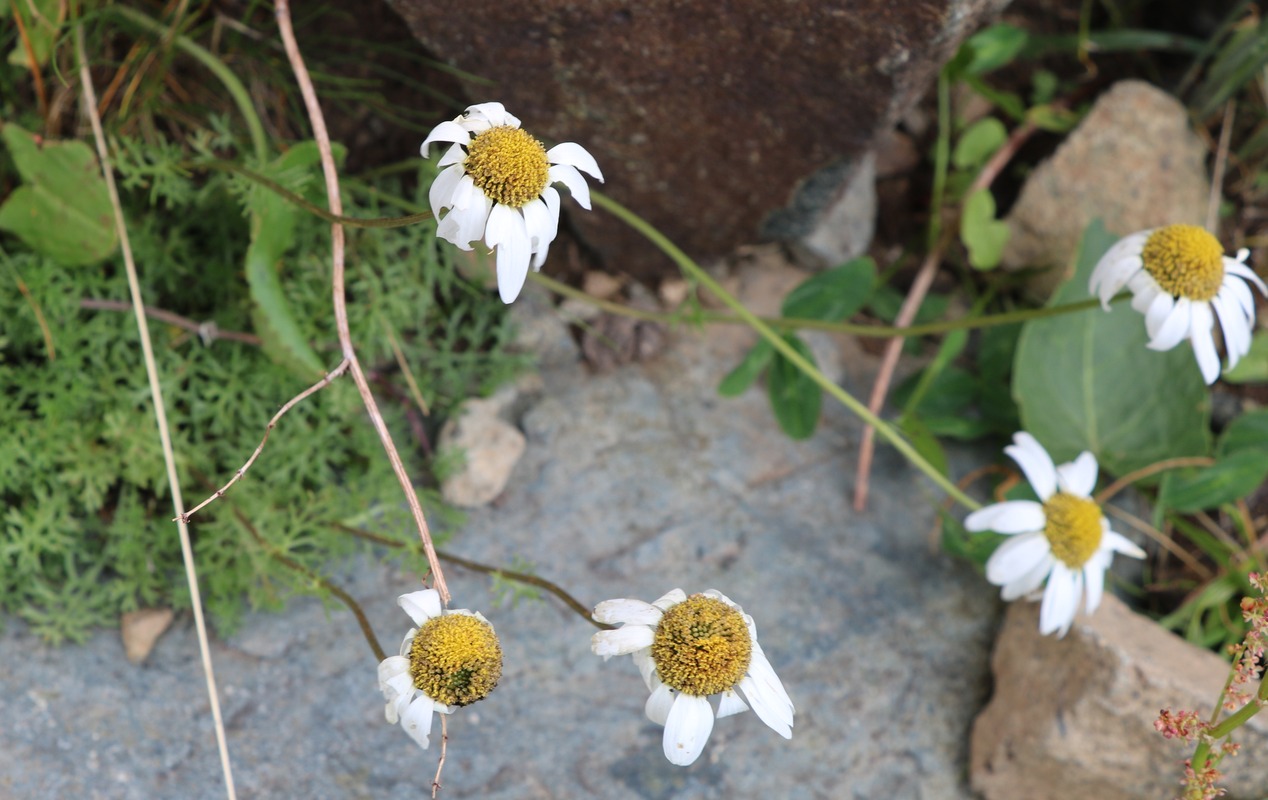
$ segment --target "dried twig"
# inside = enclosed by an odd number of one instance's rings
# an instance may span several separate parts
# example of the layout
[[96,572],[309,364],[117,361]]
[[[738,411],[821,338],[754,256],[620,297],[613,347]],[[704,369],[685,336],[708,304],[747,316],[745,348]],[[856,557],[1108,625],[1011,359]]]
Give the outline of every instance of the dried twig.
[[[347,314],[345,289],[344,234],[342,225],[334,222],[331,226],[332,246],[332,292],[337,331],[344,357],[366,408],[404,493],[417,526],[431,570],[433,584],[446,606],[451,599],[419,500],[368,384],[352,343]],[[329,210],[333,214],[342,216],[343,210],[336,169],[329,136],[313,85],[294,35],[288,0],[276,0],[275,11],[280,34],[290,63],[300,89],[321,157]]]
[[139,281],[116,185],[110,165],[109,154],[99,114],[86,54],[82,25],[76,24],[74,31],[76,53],[79,64],[85,112],[90,120],[111,205],[130,290],[161,445],[174,509],[178,518],[178,531],[202,661],[228,800],[235,800],[236,795],[223,720],[215,681],[196,570],[188,528],[183,520],[183,502],[162,392],[145,317]]
[[435,800],[441,787],[440,778],[447,755],[447,743],[448,739],[447,728],[447,714],[440,714],[441,730],[441,749],[439,761],[432,785],[432,798]]
[[[220,329],[212,320],[201,323],[166,310],[145,305],[144,310],[146,317],[178,327],[196,334],[207,344],[219,339],[236,341],[260,347],[263,340],[251,333]],[[81,308],[92,310],[131,311],[132,307],[129,302],[92,298],[83,298],[80,302]]]
[[1220,202],[1222,195],[1222,187],[1230,144],[1236,106],[1234,100],[1230,99],[1225,106],[1220,138],[1217,149],[1215,162],[1213,168],[1213,178],[1208,201],[1208,206],[1206,218],[1206,229],[1215,234]]

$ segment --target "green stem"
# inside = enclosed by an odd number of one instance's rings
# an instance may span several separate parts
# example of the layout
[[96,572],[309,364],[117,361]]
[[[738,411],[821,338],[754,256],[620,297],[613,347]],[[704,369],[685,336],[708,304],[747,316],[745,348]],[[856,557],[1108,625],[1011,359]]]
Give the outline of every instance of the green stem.
[[819,386],[870,425],[913,464],[958,502],[970,509],[980,508],[980,504],[970,498],[928,462],[893,428],[873,413],[863,404],[826,377],[813,365],[802,356],[766,323],[733,297],[699,265],[652,226],[627,208],[599,193],[591,192],[593,203],[600,206],[651,241],[686,273],[710,291],[745,323],[751,327],[780,353]]
[[[242,83],[226,64],[209,51],[182,35],[176,35],[172,40],[176,46],[201,63],[219,79],[238,107],[248,128],[257,161],[262,164],[268,159],[268,142],[260,119],[254,108],[249,94]],[[170,29],[158,21],[130,7],[111,3],[105,8],[122,18],[150,31],[163,35],[169,35]]]

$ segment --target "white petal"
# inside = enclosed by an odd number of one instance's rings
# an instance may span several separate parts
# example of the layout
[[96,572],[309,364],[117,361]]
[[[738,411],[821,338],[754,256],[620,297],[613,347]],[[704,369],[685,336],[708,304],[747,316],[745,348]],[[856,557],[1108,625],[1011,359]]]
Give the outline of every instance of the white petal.
[[1047,538],[1040,532],[1019,534],[1003,541],[986,562],[986,575],[989,582],[999,586],[1011,584],[1028,575],[1037,564],[1050,554],[1051,550]]
[[514,127],[519,127],[519,120],[508,114],[501,102],[487,102],[472,105],[467,108],[467,116],[484,120],[492,127],[507,125]]
[[429,745],[429,736],[434,710],[434,702],[421,693],[405,710],[400,719],[401,726],[420,747],[427,749]]
[[597,655],[607,657],[629,654],[641,649],[650,647],[654,638],[654,633],[652,629],[646,626],[638,625],[628,625],[616,630],[599,631],[592,636],[591,650]]
[[1266,287],[1264,281],[1251,269],[1239,261],[1225,257],[1224,262],[1226,272],[1239,276],[1253,283],[1263,295],[1268,296],[1268,287]]
[[434,214],[438,217],[443,209],[453,206],[453,195],[463,175],[461,167],[454,166],[441,170],[434,180],[429,190],[429,203]]
[[1012,458],[1021,468],[1040,500],[1046,502],[1056,489],[1056,472],[1052,459],[1039,442],[1030,433],[1020,432],[1014,435],[1014,444],[1004,448],[1004,452]]
[[1143,559],[1146,555],[1145,551],[1124,536],[1106,527],[1103,537],[1101,547],[1131,557]]
[[735,690],[729,690],[721,693],[720,698],[719,707],[717,713],[717,718],[722,718],[743,712],[748,710],[748,706]]
[[456,144],[451,146],[437,163],[438,168],[447,167],[451,165],[460,164],[466,158],[466,152],[462,146]]
[[589,211],[591,207],[588,185],[576,168],[565,164],[550,166],[548,175],[550,183],[561,182],[569,189],[576,202]]
[[1012,534],[1032,532],[1042,530],[1047,523],[1041,503],[1025,500],[996,503],[973,512],[964,521],[965,528],[970,531],[993,531],[1003,534]]
[[1102,261],[1093,275],[1089,287],[1089,292],[1097,296],[1100,300],[1104,309],[1109,311],[1110,301],[1129,281],[1143,267],[1139,256],[1128,256],[1112,261]]
[[1151,338],[1155,336],[1165,321],[1170,315],[1175,305],[1175,299],[1168,293],[1159,291],[1154,293],[1152,302],[1148,306],[1145,312],[1146,331]]
[[1182,297],[1177,299],[1176,304],[1147,345],[1151,350],[1164,351],[1172,349],[1189,334],[1192,307],[1194,303],[1188,298]]
[[1097,479],[1098,467],[1096,459],[1090,452],[1084,451],[1072,462],[1060,466],[1056,468],[1058,486],[1066,493],[1085,498],[1089,497]]
[[518,296],[526,279],[531,252],[523,215],[516,210],[501,204],[495,204],[489,216],[485,240],[490,247],[497,247],[496,267],[499,293],[503,302],[509,304]]
[[681,588],[675,588],[651,604],[659,608],[663,611],[667,611],[671,607],[686,600],[686,594]]
[[451,203],[455,210],[466,210],[485,194],[475,186],[473,177],[464,173],[460,178],[451,196]]
[[758,717],[771,728],[785,738],[791,738],[794,713],[794,707],[781,682],[758,644],[754,641],[754,649],[748,673],[737,685]]
[[491,199],[481,193],[477,193],[475,201],[464,210],[451,212],[456,224],[456,230],[451,241],[462,242],[459,246],[470,250],[469,244],[485,238],[487,228],[488,218],[493,204]]
[[1220,363],[1212,335],[1213,319],[1210,307],[1207,303],[1193,302],[1192,307],[1192,318],[1190,339],[1196,358],[1204,379],[1208,385],[1213,383],[1218,379],[1220,372]]
[[546,155],[550,163],[570,165],[589,174],[601,182],[604,180],[596,161],[588,151],[578,144],[569,142],[559,144],[547,151]]
[[649,649],[645,648],[637,650],[632,653],[632,658],[642,677],[649,691],[654,691],[656,687],[660,685],[660,681],[657,675],[654,661],[652,660]]
[[1246,281],[1226,275],[1221,291],[1228,290],[1236,299],[1238,305],[1249,320],[1253,320],[1255,316],[1255,300]]
[[1051,571],[1055,560],[1050,553],[1042,558],[1029,570],[1010,582],[1003,585],[1001,592],[1001,599],[1007,603],[1029,595],[1040,587],[1045,579]]
[[423,625],[427,620],[441,616],[442,611],[439,594],[435,589],[425,589],[398,596],[398,604],[411,618],[418,625]]
[[594,619],[600,622],[615,624],[625,623],[652,626],[658,625],[664,612],[650,604],[636,599],[614,599],[600,602],[594,611]]
[[551,219],[549,209],[543,200],[536,199],[524,205],[522,209],[527,231],[533,251],[535,252],[541,247],[548,246],[553,239],[556,225]]
[[1225,288],[1210,302],[1212,307],[1218,317],[1224,336],[1228,358],[1229,369],[1233,368],[1241,357],[1248,353],[1251,340],[1251,331],[1246,318],[1238,307],[1236,299]]
[[400,648],[398,652],[403,657],[408,655],[411,648],[414,636],[417,632],[417,628],[411,627],[403,638]]
[[456,144],[468,144],[471,140],[471,136],[468,130],[457,123],[452,121],[445,121],[438,124],[426,137],[420,148],[421,155],[427,158],[429,145],[434,142],[452,142]]
[[670,762],[679,766],[685,766],[692,763],[698,758],[710,735],[714,724],[714,713],[706,698],[691,695],[679,694],[671,708],[666,721],[663,743],[664,753]]
[[678,693],[663,683],[654,689],[645,704],[645,713],[649,720],[661,726],[665,726],[671,709]]
[[1086,602],[1085,607],[1087,615],[1096,612],[1103,597],[1104,583],[1104,573],[1108,566],[1108,561],[1102,557],[1098,550],[1084,566],[1083,571],[1085,586]]
[[1040,631],[1043,636],[1056,632],[1063,636],[1072,623],[1077,611],[1081,586],[1081,573],[1075,573],[1058,560],[1049,576],[1047,587],[1044,593],[1040,613]]

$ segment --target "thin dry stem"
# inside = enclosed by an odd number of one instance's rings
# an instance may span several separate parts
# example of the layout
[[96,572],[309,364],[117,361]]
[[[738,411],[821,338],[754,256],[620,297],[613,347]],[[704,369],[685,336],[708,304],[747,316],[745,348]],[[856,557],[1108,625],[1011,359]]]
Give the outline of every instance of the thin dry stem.
[[189,511],[178,517],[176,521],[187,523],[194,514],[221,497],[237,482],[242,478],[262,452],[271,432],[281,418],[293,407],[311,395],[327,386],[342,374],[349,367],[349,361],[345,358],[339,365],[315,384],[294,397],[281,407],[270,420],[260,443],[245,463],[224,486]]
[[35,316],[43,337],[50,362],[56,359],[55,345],[50,328],[40,305],[32,294],[19,273],[13,268],[14,277],[19,291],[27,302]]
[[[178,518],[184,517],[183,502],[162,392],[143,308],[139,279],[110,162],[108,150],[99,115],[85,48],[82,26],[77,24],[74,29],[75,47],[79,64],[85,112],[90,120],[110,200],[127,276],[161,445],[174,508]],[[224,725],[217,691],[191,542],[187,525],[178,519],[178,531],[202,661],[228,800],[235,800],[236,794]]]
[[18,7],[14,3],[12,10],[14,20],[28,63],[39,108],[39,112],[46,125],[49,118],[49,104],[46,89],[30,36]]
[[[147,306],[143,310],[148,318],[175,326],[196,334],[207,344],[219,339],[236,341],[257,346],[262,345],[262,340],[253,334],[220,328],[213,322],[209,321],[200,323],[196,321],[163,309]],[[80,302],[80,308],[95,310],[131,311],[133,306],[129,302],[92,298],[83,298]]]
[[1199,561],[1175,543],[1173,539],[1144,520],[1133,514],[1115,506],[1104,506],[1107,512],[1153,540],[1205,580],[1209,580],[1214,577],[1213,573]]
[[[446,606],[451,598],[418,497],[376,403],[352,343],[347,314],[345,288],[344,233],[342,225],[332,222],[332,293],[336,323],[340,345],[366,409],[402,488],[419,531],[432,575],[433,584]],[[288,0],[276,0],[275,12],[284,47],[301,92],[319,150],[327,192],[328,208],[333,215],[342,216],[343,210],[339,189],[338,177],[326,124],[310,77],[297,44],[291,22]]]
[[1225,106],[1220,138],[1217,149],[1215,162],[1213,168],[1213,179],[1209,195],[1206,219],[1206,229],[1214,234],[1218,220],[1218,215],[1223,183],[1229,150],[1235,112],[1235,101],[1230,99]]
[[1093,497],[1094,502],[1103,506],[1119,492],[1128,486],[1143,479],[1168,470],[1186,467],[1199,467],[1212,465],[1215,461],[1208,457],[1178,457],[1157,462],[1133,471],[1116,480]]
[[432,789],[432,798],[435,800],[441,787],[440,778],[447,755],[447,743],[448,739],[447,728],[447,714],[440,714],[441,730],[441,751],[436,773],[433,780]]

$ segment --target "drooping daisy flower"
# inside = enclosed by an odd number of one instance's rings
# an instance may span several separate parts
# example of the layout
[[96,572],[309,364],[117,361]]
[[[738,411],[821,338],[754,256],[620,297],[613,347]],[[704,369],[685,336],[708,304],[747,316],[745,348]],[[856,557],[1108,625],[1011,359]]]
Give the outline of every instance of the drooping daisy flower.
[[520,128],[520,120],[507,112],[501,103],[492,102],[473,105],[453,121],[440,122],[428,135],[420,147],[424,158],[433,142],[452,142],[438,163],[441,170],[431,185],[429,203],[439,221],[437,235],[468,251],[472,242],[483,239],[488,247],[497,249],[496,267],[500,297],[508,304],[518,296],[526,278],[530,262],[539,270],[557,233],[560,209],[559,192],[550,184],[563,183],[582,207],[591,209],[588,185],[578,170],[604,181],[594,158],[578,143],[562,143],[548,150],[538,140]]
[[986,573],[989,582],[1002,587],[1001,596],[1006,602],[1037,593],[1046,580],[1040,613],[1040,633],[1066,635],[1086,594],[1086,614],[1094,613],[1102,599],[1105,573],[1115,552],[1142,559],[1146,554],[1128,539],[1111,529],[1099,506],[1089,497],[1097,479],[1098,465],[1093,455],[1085,451],[1072,462],[1057,467],[1041,444],[1029,433],[1019,432],[1005,451],[1021,468],[1040,501],[1018,500],[993,504],[972,513],[964,520],[967,531],[992,531],[1009,536],[987,560]]
[[419,627],[410,629],[403,640],[399,655],[385,658],[378,667],[379,686],[386,700],[385,714],[388,723],[400,722],[407,734],[424,749],[428,747],[433,712],[450,714],[457,708],[483,699],[495,688],[501,676],[502,656],[499,641],[490,623],[479,613],[464,609],[442,610],[438,592],[432,588],[398,596],[398,603]]
[[1246,282],[1253,283],[1262,294],[1268,295],[1264,282],[1244,263],[1250,252],[1242,248],[1234,259],[1226,256],[1218,240],[1203,228],[1193,225],[1173,225],[1131,234],[1113,245],[1099,261],[1090,279],[1090,292],[1099,296],[1107,311],[1110,299],[1125,286],[1133,293],[1132,307],[1144,315],[1151,350],[1167,351],[1189,338],[1205,382],[1211,384],[1219,377],[1220,365],[1212,334],[1217,315],[1223,332],[1230,370],[1249,350],[1255,313],[1254,300]]
[[664,727],[663,750],[670,763],[684,767],[697,760],[713,729],[715,713],[707,697],[720,694],[716,716],[720,718],[743,712],[751,705],[758,717],[783,737],[791,739],[794,706],[757,641],[754,621],[736,604],[715,589],[689,596],[676,588],[652,604],[633,599],[615,599],[602,602],[595,608],[594,619],[623,627],[594,634],[591,651],[607,659],[615,655],[632,655],[651,694],[644,708],[649,719]]

